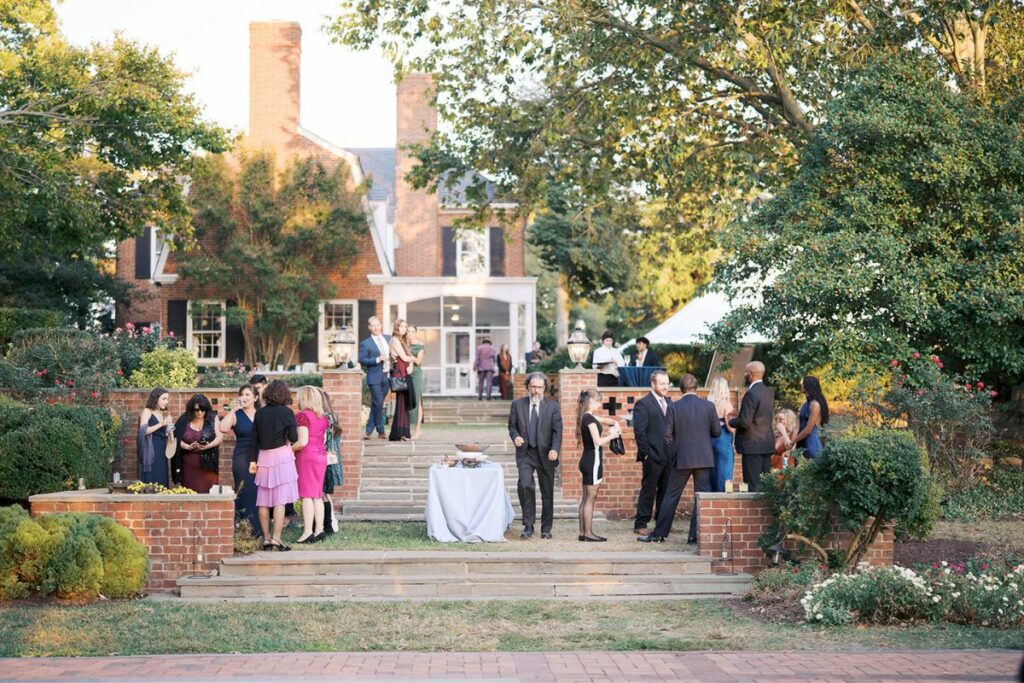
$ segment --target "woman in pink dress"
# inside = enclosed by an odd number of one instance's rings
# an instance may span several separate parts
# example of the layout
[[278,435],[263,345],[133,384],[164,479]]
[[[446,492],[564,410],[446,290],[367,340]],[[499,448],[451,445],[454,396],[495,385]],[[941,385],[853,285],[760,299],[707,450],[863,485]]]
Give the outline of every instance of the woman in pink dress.
[[314,386],[303,386],[296,391],[297,406],[296,423],[298,431],[298,440],[291,446],[296,452],[296,465],[298,473],[298,491],[302,506],[304,531],[295,543],[313,543],[324,539],[324,507],[321,501],[327,464],[325,436],[330,426],[321,392]]

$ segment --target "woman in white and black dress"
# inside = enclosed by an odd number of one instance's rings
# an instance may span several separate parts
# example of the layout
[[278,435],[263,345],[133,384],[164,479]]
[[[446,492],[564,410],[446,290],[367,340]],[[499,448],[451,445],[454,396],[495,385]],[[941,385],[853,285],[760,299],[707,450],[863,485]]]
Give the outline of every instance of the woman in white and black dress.
[[[579,521],[580,533],[578,540],[582,542],[602,542],[608,539],[593,534],[593,515],[598,492],[603,479],[603,447],[621,434],[619,425],[614,419],[597,417],[594,412],[600,408],[602,396],[596,388],[588,388],[581,392],[578,399],[578,432],[583,449],[579,464],[579,468],[582,476],[583,494],[579,509]],[[608,435],[603,435],[601,424],[609,425]]]

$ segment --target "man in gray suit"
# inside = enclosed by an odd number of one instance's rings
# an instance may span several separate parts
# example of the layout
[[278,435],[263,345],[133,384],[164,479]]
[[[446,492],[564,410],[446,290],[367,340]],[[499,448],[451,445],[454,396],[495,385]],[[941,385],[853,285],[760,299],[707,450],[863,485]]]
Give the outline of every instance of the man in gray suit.
[[[640,542],[663,542],[670,532],[680,498],[689,478],[693,476],[695,492],[710,492],[710,478],[714,463],[712,440],[720,435],[721,430],[715,406],[697,395],[698,380],[692,374],[685,374],[679,382],[684,393],[682,398],[667,407],[664,441],[666,451],[674,468],[671,473],[668,488],[659,510],[654,531],[647,536],[637,537]],[[697,506],[695,497],[690,520],[688,543],[695,543],[697,539]]]
[[558,402],[545,398],[547,387],[547,377],[543,373],[535,372],[527,375],[526,384],[529,396],[512,401],[508,423],[509,435],[515,445],[518,474],[517,492],[522,513],[523,529],[520,537],[527,539],[533,536],[536,513],[536,491],[534,480],[535,471],[540,486],[542,502],[541,527],[541,538],[550,539],[553,520],[554,475],[561,449],[563,425]]

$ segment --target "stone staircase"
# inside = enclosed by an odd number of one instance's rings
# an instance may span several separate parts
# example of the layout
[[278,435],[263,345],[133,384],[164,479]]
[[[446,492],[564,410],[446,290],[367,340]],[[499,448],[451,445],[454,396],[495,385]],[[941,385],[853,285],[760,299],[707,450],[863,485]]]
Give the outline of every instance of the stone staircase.
[[428,424],[451,424],[466,425],[489,424],[507,424],[511,401],[496,399],[480,401],[469,397],[432,397],[428,396],[423,399],[426,407],[423,420]]
[[[386,521],[423,521],[426,503],[429,467],[447,455],[455,455],[454,443],[473,443],[488,444],[487,453],[491,461],[504,466],[506,487],[517,518],[521,518],[516,488],[517,478],[514,448],[508,438],[505,428],[496,426],[464,427],[430,425],[424,428],[422,439],[410,442],[392,442],[373,439],[362,442],[364,446],[358,500],[345,502],[339,518],[343,520]],[[555,518],[577,518],[579,501],[563,499],[559,482],[556,478],[554,505]],[[540,497],[538,492],[537,513],[539,525]]]
[[748,589],[751,576],[712,574],[710,558],[687,552],[666,551],[602,552],[431,551],[300,551],[282,554],[262,552],[223,559],[217,577],[183,577],[177,581],[181,598],[197,600],[247,599],[430,600],[621,599],[670,599],[738,596]]

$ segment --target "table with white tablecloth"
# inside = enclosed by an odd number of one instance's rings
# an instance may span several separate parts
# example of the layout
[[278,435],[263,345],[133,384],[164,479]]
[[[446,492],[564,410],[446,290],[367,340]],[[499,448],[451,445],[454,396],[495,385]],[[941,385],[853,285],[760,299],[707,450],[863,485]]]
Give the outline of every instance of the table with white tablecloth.
[[504,533],[514,518],[514,512],[505,486],[504,471],[501,464],[486,462],[472,469],[460,466],[451,467],[435,464],[429,470],[428,492],[426,510],[427,531],[430,538],[443,542],[504,542]]

